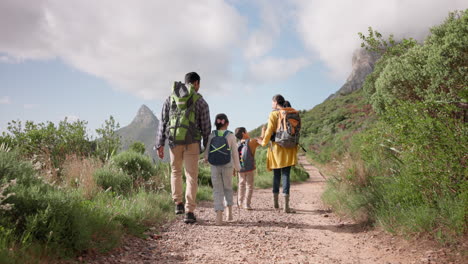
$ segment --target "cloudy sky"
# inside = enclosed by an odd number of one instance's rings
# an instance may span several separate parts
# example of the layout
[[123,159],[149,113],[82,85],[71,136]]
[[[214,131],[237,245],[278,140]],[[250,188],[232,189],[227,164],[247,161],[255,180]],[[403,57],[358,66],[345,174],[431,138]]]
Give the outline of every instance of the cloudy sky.
[[350,71],[352,53],[360,44],[357,32],[366,32],[369,25],[385,34],[394,34],[397,38],[412,37],[422,40],[428,33],[428,28],[442,22],[449,12],[468,8],[468,0],[232,0],[164,1],[142,0],[129,1],[119,0],[0,0],[0,131],[4,131],[10,120],[57,121],[66,118],[87,120],[91,134],[111,115],[123,126],[129,124],[141,105],[146,104],[159,116],[163,100],[169,95],[173,81],[182,80],[186,72],[195,71],[201,75],[201,93],[210,105],[212,117],[223,111],[231,120],[231,130],[240,125],[251,129],[267,121],[272,95],[281,93],[298,109],[310,109],[340,88]]

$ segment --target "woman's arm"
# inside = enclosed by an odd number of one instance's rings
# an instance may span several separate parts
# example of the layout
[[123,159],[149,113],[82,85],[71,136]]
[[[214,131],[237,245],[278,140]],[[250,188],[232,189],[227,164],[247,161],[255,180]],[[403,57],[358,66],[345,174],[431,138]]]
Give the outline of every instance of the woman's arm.
[[263,140],[261,144],[262,146],[266,146],[268,144],[273,133],[275,132],[277,124],[277,117],[275,114],[275,112],[271,112],[269,116],[268,124],[267,126]]

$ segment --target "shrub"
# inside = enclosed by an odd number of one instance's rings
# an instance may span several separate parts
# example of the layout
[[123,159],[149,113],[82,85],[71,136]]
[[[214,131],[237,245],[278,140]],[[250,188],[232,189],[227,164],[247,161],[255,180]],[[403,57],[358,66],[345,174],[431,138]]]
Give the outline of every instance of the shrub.
[[82,190],[86,198],[90,198],[96,193],[97,189],[96,181],[93,175],[97,169],[102,167],[102,163],[99,159],[95,158],[91,158],[79,157],[74,155],[67,156],[63,165],[63,172],[62,179],[64,186],[72,188],[78,188]]
[[142,180],[147,181],[152,176],[156,174],[156,169],[151,160],[148,156],[138,153],[131,151],[126,151],[118,154],[111,159],[111,164],[116,167],[120,169],[124,172],[132,177],[134,181]]
[[95,171],[93,175],[96,181],[97,185],[106,190],[110,188],[112,192],[119,194],[125,194],[130,192],[132,188],[133,183],[132,178],[123,172],[118,170],[107,167],[105,167]]
[[[78,192],[70,191],[66,192],[53,186],[47,184],[35,177],[36,173],[31,164],[20,160],[16,152],[0,152],[0,169],[2,183],[16,178],[16,184],[9,186],[2,194],[8,196],[4,202],[12,205],[11,209],[0,211],[0,219],[1,233],[6,236],[0,240],[4,247],[9,248],[13,243],[20,248],[27,248],[35,244],[41,244],[50,251],[60,255],[83,250],[94,246],[92,240],[98,236],[102,241],[115,240],[112,235],[114,233],[115,223],[109,223],[109,217],[98,212],[93,212],[84,206],[82,198]],[[6,248],[0,248],[1,252]]]
[[141,141],[137,141],[135,142],[134,142],[130,145],[129,150],[142,154],[146,153],[145,152],[145,147],[144,143],[140,142]]

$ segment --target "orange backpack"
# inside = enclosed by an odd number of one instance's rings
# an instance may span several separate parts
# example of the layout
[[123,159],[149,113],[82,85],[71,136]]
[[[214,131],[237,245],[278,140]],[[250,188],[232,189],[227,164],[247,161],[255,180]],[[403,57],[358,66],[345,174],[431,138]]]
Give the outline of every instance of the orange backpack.
[[291,107],[287,107],[279,110],[279,115],[277,128],[275,138],[275,142],[281,146],[285,148],[291,148],[296,147],[299,143],[300,132],[301,126],[301,119],[299,115],[299,111],[298,111]]

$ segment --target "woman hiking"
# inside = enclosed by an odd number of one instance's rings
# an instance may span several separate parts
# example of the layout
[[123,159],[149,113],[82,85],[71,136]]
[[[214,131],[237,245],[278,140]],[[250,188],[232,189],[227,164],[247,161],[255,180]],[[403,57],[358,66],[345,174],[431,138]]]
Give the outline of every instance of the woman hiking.
[[267,127],[262,128],[262,134],[264,137],[259,139],[258,143],[265,147],[270,142],[271,142],[267,152],[267,170],[273,170],[273,188],[274,208],[278,210],[279,206],[278,200],[280,183],[282,179],[282,188],[284,200],[284,213],[291,213],[295,212],[289,207],[290,183],[290,177],[291,167],[297,165],[297,146],[293,147],[284,147],[274,141],[280,117],[280,111],[293,108],[285,108],[285,104],[286,102],[283,96],[278,94],[272,98],[272,107],[273,111],[270,113]]

